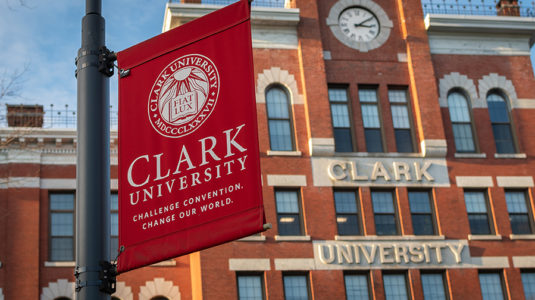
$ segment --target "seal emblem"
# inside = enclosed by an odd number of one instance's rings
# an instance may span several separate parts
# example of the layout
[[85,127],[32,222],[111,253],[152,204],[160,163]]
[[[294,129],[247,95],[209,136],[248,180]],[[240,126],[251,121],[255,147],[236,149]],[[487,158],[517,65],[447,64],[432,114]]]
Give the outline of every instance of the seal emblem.
[[154,129],[161,135],[172,138],[178,138],[189,134],[201,126],[209,117],[213,111],[217,102],[219,91],[219,75],[215,65],[208,57],[198,54],[189,54],[176,59],[164,68],[157,78],[150,92],[148,103],[148,117]]

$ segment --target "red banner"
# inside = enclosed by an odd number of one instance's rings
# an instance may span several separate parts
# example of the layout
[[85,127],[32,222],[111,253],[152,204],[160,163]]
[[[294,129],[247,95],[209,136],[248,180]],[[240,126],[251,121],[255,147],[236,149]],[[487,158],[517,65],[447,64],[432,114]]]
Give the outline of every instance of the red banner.
[[262,200],[252,56],[250,20],[250,8],[247,0],[238,2],[118,53],[119,68],[130,73],[119,80],[119,245],[125,247],[118,259],[118,271],[123,272],[230,241],[262,231],[265,219]]

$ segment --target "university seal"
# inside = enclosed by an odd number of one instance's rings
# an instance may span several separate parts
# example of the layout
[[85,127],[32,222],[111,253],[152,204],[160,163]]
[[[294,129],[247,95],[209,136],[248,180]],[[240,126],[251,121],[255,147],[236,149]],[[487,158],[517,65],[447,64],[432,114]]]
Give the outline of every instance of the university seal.
[[155,81],[150,93],[148,101],[148,117],[154,129],[161,135],[172,138],[178,138],[189,134],[199,128],[209,117],[213,111],[217,102],[219,91],[219,75],[216,67],[210,59],[200,54],[189,54],[176,59],[164,68]]

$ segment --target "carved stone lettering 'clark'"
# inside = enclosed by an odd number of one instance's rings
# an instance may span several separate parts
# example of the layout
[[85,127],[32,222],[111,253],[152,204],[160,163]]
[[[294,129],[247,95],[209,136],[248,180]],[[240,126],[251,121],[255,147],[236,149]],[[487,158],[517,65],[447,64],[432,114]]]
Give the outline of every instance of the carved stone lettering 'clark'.
[[381,179],[385,181],[399,181],[403,180],[408,181],[415,181],[419,182],[425,180],[432,182],[436,179],[427,170],[432,166],[432,162],[424,162],[423,165],[418,162],[414,162],[410,164],[406,162],[394,162],[390,165],[385,166],[380,160],[374,163],[373,168],[369,174],[360,173],[361,169],[358,163],[354,161],[333,161],[328,167],[328,174],[331,179],[337,181],[343,180],[360,181],[375,181]]

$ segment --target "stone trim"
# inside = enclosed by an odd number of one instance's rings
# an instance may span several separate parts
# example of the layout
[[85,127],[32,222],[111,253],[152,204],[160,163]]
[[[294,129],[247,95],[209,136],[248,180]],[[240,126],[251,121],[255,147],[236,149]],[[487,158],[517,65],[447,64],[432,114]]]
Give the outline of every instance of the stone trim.
[[75,286],[74,282],[70,282],[66,279],[59,279],[55,282],[49,282],[49,285],[47,287],[43,288],[42,293],[39,300],[53,300],[60,297],[66,297],[74,300],[75,292]]
[[513,265],[516,268],[534,268],[535,266],[535,256],[514,256],[512,257]]
[[534,181],[532,176],[496,176],[497,186],[501,187],[512,188],[523,188],[534,187]]
[[446,140],[438,139],[426,139],[422,141],[421,142],[421,150],[424,157],[445,157],[447,152],[447,144]]
[[419,236],[413,235],[391,236],[364,235],[362,236],[343,236],[335,235],[335,240],[338,241],[416,241],[423,240],[421,241],[432,240],[445,240],[445,235],[425,235]]
[[176,285],[174,285],[172,281],[167,281],[163,278],[154,278],[154,281],[147,281],[145,285],[140,287],[139,297],[138,300],[149,300],[156,296],[162,296],[166,297],[170,300],[181,300],[181,295],[179,291],[179,287]]
[[477,241],[500,241],[502,240],[502,236],[500,235],[475,235],[469,234],[468,236],[468,240]]
[[311,240],[311,237],[308,235],[291,236],[287,236],[275,235],[274,239],[277,241],[282,242],[307,242]]
[[176,266],[176,261],[174,259],[171,259],[167,260],[152,264],[151,267],[171,267]]
[[45,267],[75,267],[76,265],[75,261],[45,261],[44,264]]
[[267,185],[269,186],[286,187],[297,187],[306,186],[307,182],[306,175],[276,175],[268,174],[267,177]]
[[471,108],[475,108],[486,107],[486,100],[482,104],[480,100],[475,86],[473,80],[468,78],[468,77],[457,72],[453,72],[445,75],[439,81],[439,101],[440,107],[448,107],[448,102],[447,100],[448,94],[452,89],[457,88],[465,91],[467,96],[468,96]]
[[309,141],[309,149],[311,156],[333,156],[335,152],[335,145],[334,138],[310,138]]
[[17,188],[39,188],[40,186],[39,177],[8,177],[6,178],[0,178],[0,189]]
[[528,156],[524,153],[495,153],[494,157],[497,159],[526,159],[527,157]]
[[493,89],[498,89],[502,91],[506,96],[506,101],[508,101],[508,109],[511,110],[514,104],[517,100],[517,95],[514,86],[511,81],[506,78],[505,76],[501,76],[496,73],[491,73],[484,76],[478,82],[479,94],[482,99],[480,100],[485,102],[487,108],[487,103],[486,98],[489,91]]
[[297,157],[302,156],[302,152],[300,151],[277,151],[269,150],[265,153],[269,156],[288,156]]
[[256,103],[265,103],[266,101],[265,96],[266,90],[270,85],[275,84],[279,84],[285,87],[289,94],[289,99],[291,104],[304,104],[303,96],[299,92],[297,82],[293,74],[291,74],[286,70],[284,70],[279,67],[273,67],[269,69],[264,69],[263,73],[258,74],[256,89]]
[[479,188],[483,188],[492,187],[494,186],[493,181],[491,176],[456,176],[455,180],[458,187]]
[[262,242],[266,241],[266,236],[262,235],[252,235],[250,236],[244,237],[238,240],[238,241],[243,242]]
[[509,236],[511,240],[535,240],[535,234],[510,234],[510,236]]
[[116,282],[116,291],[112,296],[119,298],[121,300],[133,300],[133,295],[132,290],[130,286],[126,286],[125,282],[120,281],[122,282]]
[[234,271],[267,271],[271,270],[270,263],[270,258],[229,258],[229,270]]
[[315,263],[313,258],[275,258],[274,260],[275,270],[282,271],[292,271],[311,270],[315,270]]
[[476,159],[484,159],[487,157],[486,153],[455,153],[454,156],[456,158]]

